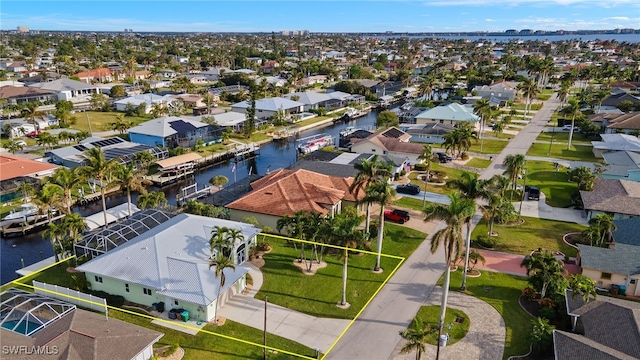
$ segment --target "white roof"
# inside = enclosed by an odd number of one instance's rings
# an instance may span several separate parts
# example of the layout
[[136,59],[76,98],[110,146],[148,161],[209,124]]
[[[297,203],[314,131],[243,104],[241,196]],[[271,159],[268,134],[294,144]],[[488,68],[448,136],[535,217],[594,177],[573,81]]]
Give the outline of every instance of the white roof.
[[[260,110],[267,111],[271,111],[275,112],[281,109],[284,110],[301,107],[305,104],[297,101],[293,101],[285,98],[279,97],[274,97],[272,98],[268,98],[260,99],[255,101],[255,107]],[[245,109],[250,107],[249,101],[244,101],[232,105],[231,108],[241,108]]]
[[[128,203],[124,203],[108,209],[107,210],[107,220],[108,224],[110,224],[126,217],[129,215],[128,208]],[[85,220],[89,230],[91,231],[105,225],[104,224],[104,218],[103,211],[99,212],[86,217]],[[131,205],[132,214],[141,210],[134,204]]]
[[97,86],[74,80],[67,78],[63,78],[48,82],[36,83],[28,85],[29,87],[42,89],[43,90],[48,90],[56,92],[84,90],[89,89],[96,90],[100,89]]
[[638,152],[640,152],[640,139],[634,136],[625,134],[601,134],[602,141],[592,141],[593,146],[595,149],[610,150],[618,150],[616,151],[624,150]]
[[479,116],[475,115],[471,109],[457,103],[450,103],[446,105],[441,105],[431,109],[425,111],[421,113],[416,116],[417,119],[429,119],[444,120],[463,121],[467,121],[476,122],[480,120]]
[[129,133],[143,134],[151,136],[166,137],[178,133],[175,129],[171,127],[171,123],[175,121],[183,121],[192,125],[197,128],[205,127],[209,125],[199,121],[178,117],[168,116],[166,117],[158,118],[147,121],[128,130]]
[[[180,214],[132,239],[119,247],[80,266],[77,270],[116,279],[123,282],[132,283],[155,289],[159,293],[172,298],[206,306],[210,304],[216,299],[220,281],[215,277],[214,270],[209,268],[209,259],[212,255],[209,244],[210,234],[214,226],[221,226],[241,230],[247,243],[261,231],[250,224],[189,214]],[[228,269],[224,271],[226,282],[220,293],[222,294],[249,270],[236,264],[235,271]]]
[[335,91],[333,92],[327,93],[327,94],[331,99],[346,100],[350,97],[351,97],[351,94],[339,91]]
[[242,123],[246,120],[246,114],[231,111],[223,113],[220,114],[212,115],[216,122],[220,126],[233,126]]
[[143,103],[151,104],[156,103],[160,103],[165,102],[170,103],[176,101],[176,98],[171,97],[170,95],[161,96],[154,94],[149,93],[145,94],[140,94],[118,100],[113,103],[118,104],[126,104],[130,103],[136,106]]
[[300,98],[297,101],[301,102],[307,105],[314,105],[332,99],[327,94],[315,92],[307,91],[305,92],[300,92],[292,93],[284,95],[285,98],[289,99],[293,96],[297,96]]

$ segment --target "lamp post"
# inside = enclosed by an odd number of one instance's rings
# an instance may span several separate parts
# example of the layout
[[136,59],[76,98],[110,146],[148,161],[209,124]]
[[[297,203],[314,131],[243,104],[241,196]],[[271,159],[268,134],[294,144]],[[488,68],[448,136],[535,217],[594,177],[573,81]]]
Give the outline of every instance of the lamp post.
[[519,208],[519,215],[521,215],[522,207],[525,196],[526,182],[526,169],[527,168],[523,169],[523,181],[524,179],[523,186],[521,200]]

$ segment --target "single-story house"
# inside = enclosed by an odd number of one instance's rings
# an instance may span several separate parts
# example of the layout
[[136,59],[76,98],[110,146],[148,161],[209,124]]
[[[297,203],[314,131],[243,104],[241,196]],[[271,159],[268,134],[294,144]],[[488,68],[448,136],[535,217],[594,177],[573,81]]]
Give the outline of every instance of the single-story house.
[[633,131],[640,131],[640,112],[633,112],[631,113],[627,113],[615,116],[611,116],[607,119],[608,121],[605,129],[605,133],[609,134],[622,132],[628,134]]
[[122,80],[120,79],[116,79],[114,72],[108,68],[97,68],[99,69],[94,69],[78,73],[74,75],[79,78],[81,82],[87,83],[98,82],[105,83],[112,82],[116,80]]
[[192,75],[187,75],[187,77],[188,81],[192,84],[205,84],[209,82],[208,78],[203,75],[199,74],[190,74]]
[[127,107],[130,104],[135,107],[137,107],[142,104],[146,104],[145,111],[147,114],[151,112],[154,104],[158,104],[165,107],[168,107],[180,100],[170,95],[166,95],[162,96],[150,93],[145,94],[141,94],[135,95],[118,100],[114,102],[115,107],[117,111],[126,111]]
[[42,71],[37,75],[26,78],[21,78],[17,80],[17,81],[26,85],[43,82],[50,82],[67,76],[61,75],[55,72],[47,71]]
[[605,152],[602,154],[604,159],[607,164],[602,175],[603,178],[608,179],[623,179],[640,182],[640,153],[629,151],[614,151],[610,152]]
[[147,360],[154,356],[153,346],[163,335],[162,333],[97,313],[79,309],[75,305],[40,294],[12,288],[0,293],[1,310],[0,319],[0,345],[3,350],[3,359],[10,360],[32,359],[37,360],[68,359],[99,360],[116,359]]
[[100,89],[98,86],[85,83],[67,78],[63,78],[48,82],[33,83],[28,85],[30,87],[52,92],[57,95],[57,100],[88,99],[90,98],[92,94],[100,94]]
[[630,101],[633,105],[638,106],[640,103],[640,98],[627,93],[620,93],[618,94],[610,95],[602,101],[601,106],[604,107],[617,107],[624,101]]
[[30,183],[34,184],[55,171],[58,167],[56,165],[15,156],[7,154],[0,154],[0,182],[2,185],[0,188],[0,202],[4,203],[22,195],[19,192],[19,188],[22,183]]
[[169,97],[182,101],[187,108],[200,107],[206,106],[201,95],[197,94],[177,94],[175,95],[168,95]]
[[247,86],[241,85],[231,85],[227,86],[213,88],[210,88],[209,91],[211,94],[215,96],[215,95],[219,96],[223,94],[224,93],[235,94],[248,92],[249,88]]
[[580,190],[580,194],[588,220],[602,213],[607,213],[613,215],[614,219],[623,219],[636,216],[640,216],[640,182],[618,179],[607,179],[603,178],[595,180],[593,189],[589,191]]
[[219,67],[214,67],[216,68],[211,68],[205,71],[201,71],[199,75],[203,76],[210,82],[214,82],[218,81],[225,73],[229,74],[230,70],[229,68]]
[[341,212],[343,206],[355,206],[356,197],[348,191],[354,178],[336,177],[317,173],[303,169],[293,170],[282,169],[273,172],[251,183],[252,191],[227,205],[232,220],[240,221],[247,216],[254,216],[258,221],[260,227],[267,226],[273,229],[277,229],[277,221],[285,215],[291,215],[297,211],[318,212],[325,216],[331,217]]
[[157,75],[161,78],[175,78],[177,75],[178,74],[174,71],[169,69],[165,69],[157,72]]
[[[91,289],[123,296],[126,300],[151,307],[155,303],[163,302],[166,309],[186,309],[190,314],[190,318],[208,322],[213,318],[216,306],[220,307],[234,295],[241,292],[246,286],[246,275],[249,269],[241,265],[248,260],[250,247],[256,245],[256,238],[260,230],[249,224],[189,214],[179,214],[108,252],[93,259],[78,267],[77,270],[84,272],[87,280],[91,285]],[[209,267],[210,259],[218,255],[216,250],[212,253],[209,243],[214,226],[231,228],[241,231],[244,239],[236,241],[228,254],[235,265],[235,270],[228,268],[223,270],[226,280],[220,289],[220,279],[215,276],[215,271]]]
[[276,87],[282,87],[286,85],[287,84],[287,80],[278,76],[267,76],[265,77],[261,77],[257,79],[256,80],[256,84],[260,85],[261,83],[265,81],[270,85]]
[[332,91],[325,94],[331,98],[325,102],[325,107],[328,110],[333,110],[353,105],[358,105],[363,104],[366,100],[365,96],[357,94],[351,94],[339,91]]
[[151,146],[161,146],[165,148],[170,148],[181,147],[186,148],[193,147],[201,139],[205,144],[214,141],[219,141],[224,128],[219,126],[207,124],[199,121],[170,116],[149,120],[128,130],[130,141]]
[[603,88],[612,88],[610,89],[617,88],[622,89],[628,92],[640,91],[640,82],[617,81],[616,81],[611,83],[605,84],[602,85]]
[[[279,111],[283,111],[286,117],[295,114],[303,112],[304,104],[300,102],[280,97],[275,97],[273,98],[264,98],[255,101],[255,107],[256,111],[255,116],[259,119],[269,119]],[[250,106],[250,101],[244,101],[231,105],[231,110],[237,112],[246,114],[251,105]]]
[[309,76],[302,79],[302,82],[303,86],[311,86],[315,84],[322,84],[328,82],[328,79],[326,75],[315,75],[313,76]]
[[246,114],[232,111],[228,111],[223,113],[211,115],[215,121],[215,123],[219,126],[230,128],[235,132],[239,132],[243,129],[246,118]]
[[[307,155],[304,159],[299,160],[287,169],[294,170],[302,169],[330,176],[346,178],[355,178],[358,173],[354,165],[359,164],[364,160],[370,160],[376,155],[372,154],[343,153],[331,152],[317,151]],[[400,173],[406,164],[404,158],[400,159],[391,157],[378,155],[378,159],[383,162],[392,164],[392,174]]]
[[480,117],[473,113],[473,109],[469,107],[456,103],[447,103],[422,112],[415,117],[416,121],[416,124],[425,124],[438,122],[444,124],[449,124],[454,125],[464,121],[475,123],[479,123]]
[[311,109],[317,109],[321,107],[325,107],[326,103],[332,98],[329,95],[312,91],[308,91],[304,92],[299,92],[291,93],[284,95],[284,98],[291,100],[294,100],[291,98],[298,98],[294,101],[300,102],[304,104],[304,111],[308,111]]
[[6,100],[8,105],[18,105],[30,102],[44,102],[51,101],[55,102],[57,99],[57,95],[53,92],[25,86],[12,86],[9,85],[0,87],[0,99]]
[[582,274],[594,280],[599,288],[611,289],[612,285],[625,286],[627,295],[640,295],[640,286],[638,286],[640,279],[640,246],[624,244],[616,242],[608,248],[597,247],[578,244],[579,253],[578,258],[579,264],[582,269]]
[[494,98],[500,100],[500,105],[504,105],[509,101],[515,100],[517,93],[517,89],[513,85],[503,81],[489,85],[485,85],[479,86],[474,87],[472,91],[477,93],[477,95],[485,99],[490,100]]
[[593,148],[592,151],[595,157],[602,158],[604,152],[617,151],[623,151],[640,152],[640,139],[635,136],[624,134],[600,134],[602,141],[592,141]]
[[444,135],[455,129],[455,125],[447,124],[436,122],[437,123],[425,124],[426,125],[419,124],[408,126],[400,126],[401,130],[411,135],[410,142],[430,144],[444,144]]
[[404,158],[411,162],[416,162],[418,156],[422,155],[423,149],[423,144],[415,143],[410,143],[411,135],[397,128],[393,127],[381,132],[372,134],[368,137],[364,139],[351,139],[351,152],[366,154],[371,153],[379,155],[385,155],[391,157]]

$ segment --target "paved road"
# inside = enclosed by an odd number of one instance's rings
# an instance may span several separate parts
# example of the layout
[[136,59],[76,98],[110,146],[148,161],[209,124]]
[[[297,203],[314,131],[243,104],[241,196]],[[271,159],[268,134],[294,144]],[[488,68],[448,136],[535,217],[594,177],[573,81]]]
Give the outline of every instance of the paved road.
[[[432,202],[442,204],[449,204],[449,197],[446,195],[430,192],[426,192],[426,200],[428,202]],[[406,197],[414,198],[419,200],[423,200],[425,197],[425,192],[421,191],[420,193],[415,195],[409,194],[399,194],[399,196]]]

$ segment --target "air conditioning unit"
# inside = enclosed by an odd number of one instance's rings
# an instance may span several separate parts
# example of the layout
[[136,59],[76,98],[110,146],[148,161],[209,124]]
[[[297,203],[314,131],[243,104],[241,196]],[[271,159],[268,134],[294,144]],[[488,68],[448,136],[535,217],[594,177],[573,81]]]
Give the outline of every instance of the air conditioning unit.
[[603,284],[604,283],[600,280],[598,281],[597,282],[597,286],[602,286]]

